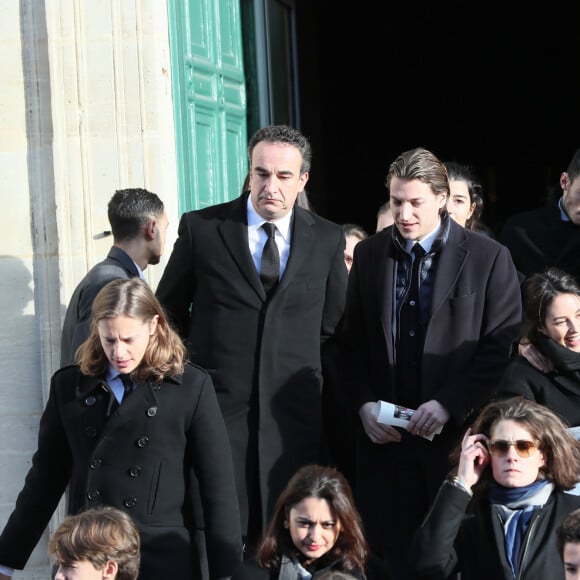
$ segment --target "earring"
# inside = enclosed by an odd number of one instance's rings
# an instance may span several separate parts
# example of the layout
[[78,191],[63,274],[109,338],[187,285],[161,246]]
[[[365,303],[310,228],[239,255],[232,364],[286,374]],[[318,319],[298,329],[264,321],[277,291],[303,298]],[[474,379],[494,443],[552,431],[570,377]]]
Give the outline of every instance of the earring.
[[284,528],[287,529],[289,528],[288,520],[287,522],[286,519],[283,523]]

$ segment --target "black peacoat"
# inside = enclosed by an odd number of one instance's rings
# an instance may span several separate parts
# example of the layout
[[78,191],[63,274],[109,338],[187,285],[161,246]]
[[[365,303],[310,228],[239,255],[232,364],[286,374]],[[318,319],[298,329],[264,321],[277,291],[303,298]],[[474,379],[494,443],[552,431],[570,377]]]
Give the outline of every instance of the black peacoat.
[[342,315],[346,293],[347,273],[344,261],[344,235],[340,226],[295,205],[293,211],[290,255],[282,279],[268,299],[249,251],[247,231],[247,194],[231,202],[185,213],[181,218],[178,237],[156,293],[188,344],[192,360],[211,373],[231,442],[244,531],[248,520],[248,479],[258,472],[264,525],[279,494],[292,474],[302,465],[319,461],[322,441],[321,414],[321,342],[332,336]]
[[41,419],[37,450],[15,507],[0,538],[0,563],[18,569],[23,568],[68,486],[68,513],[75,513],[99,505],[110,505],[124,510],[134,518],[142,538],[141,580],[158,580],[162,578],[199,578],[199,559],[196,555],[193,504],[191,493],[192,473],[197,477],[204,513],[210,577],[214,579],[230,576],[241,560],[241,534],[229,443],[210,377],[205,371],[187,364],[183,375],[166,379],[161,384],[140,383],[123,404],[117,407],[105,379],[82,375],[77,365],[58,370],[52,378],[49,399]]

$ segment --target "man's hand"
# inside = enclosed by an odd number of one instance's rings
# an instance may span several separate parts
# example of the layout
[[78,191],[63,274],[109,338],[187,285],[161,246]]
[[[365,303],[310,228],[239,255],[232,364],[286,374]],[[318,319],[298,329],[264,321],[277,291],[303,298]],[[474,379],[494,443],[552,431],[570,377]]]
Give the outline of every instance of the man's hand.
[[450,415],[448,411],[436,400],[431,400],[419,406],[411,418],[408,425],[407,429],[411,434],[424,437],[430,437],[437,429],[445,424],[449,421]]
[[376,444],[382,444],[396,442],[400,442],[402,437],[400,433],[393,427],[389,425],[384,425],[377,422],[377,418],[373,412],[374,407],[376,403],[369,402],[362,405],[359,410],[359,414],[365,432],[371,441]]

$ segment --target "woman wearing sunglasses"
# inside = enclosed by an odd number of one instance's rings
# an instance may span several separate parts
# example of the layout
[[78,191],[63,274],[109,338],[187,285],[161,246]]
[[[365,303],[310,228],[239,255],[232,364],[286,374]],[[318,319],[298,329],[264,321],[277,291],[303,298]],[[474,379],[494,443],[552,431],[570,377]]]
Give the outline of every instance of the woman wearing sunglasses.
[[[573,276],[554,268],[550,268],[543,273],[533,274],[524,281],[524,315],[523,338],[530,345],[527,356],[517,355],[507,368],[498,388],[497,396],[503,398],[520,395],[549,407],[561,417],[571,426],[580,426],[580,286]],[[534,364],[534,359],[540,358],[541,364]],[[535,357],[531,357],[531,352],[535,353]]]
[[555,530],[566,515],[580,506],[580,497],[565,492],[573,487],[580,477],[580,443],[570,434],[562,420],[548,408],[522,397],[515,397],[490,403],[482,409],[452,456],[455,467],[447,480],[443,483],[427,516],[414,536],[414,551],[417,577],[445,579],[451,574],[460,572],[462,580],[540,580],[564,578],[564,568],[555,541]]

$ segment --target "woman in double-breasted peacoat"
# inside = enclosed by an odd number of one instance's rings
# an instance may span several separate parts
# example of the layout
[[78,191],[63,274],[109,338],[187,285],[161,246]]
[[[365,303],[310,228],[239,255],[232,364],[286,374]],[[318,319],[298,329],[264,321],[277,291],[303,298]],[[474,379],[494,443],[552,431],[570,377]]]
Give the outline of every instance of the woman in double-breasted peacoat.
[[[134,278],[110,282],[99,294],[93,305],[94,327],[80,354],[81,366],[68,366],[56,372],[52,379],[49,399],[41,420],[37,451],[14,510],[0,538],[0,564],[22,569],[49,521],[63,493],[68,485],[68,513],[74,513],[99,505],[110,505],[124,510],[134,518],[142,538],[142,562],[140,579],[178,578],[189,579],[199,577],[199,561],[195,539],[195,521],[199,521],[192,489],[195,476],[200,489],[210,578],[228,577],[241,560],[241,533],[231,454],[226,431],[210,376],[201,368],[182,362],[183,344],[169,327],[159,304],[144,281]],[[111,376],[111,370],[129,374],[134,383],[134,390],[118,406]]]

